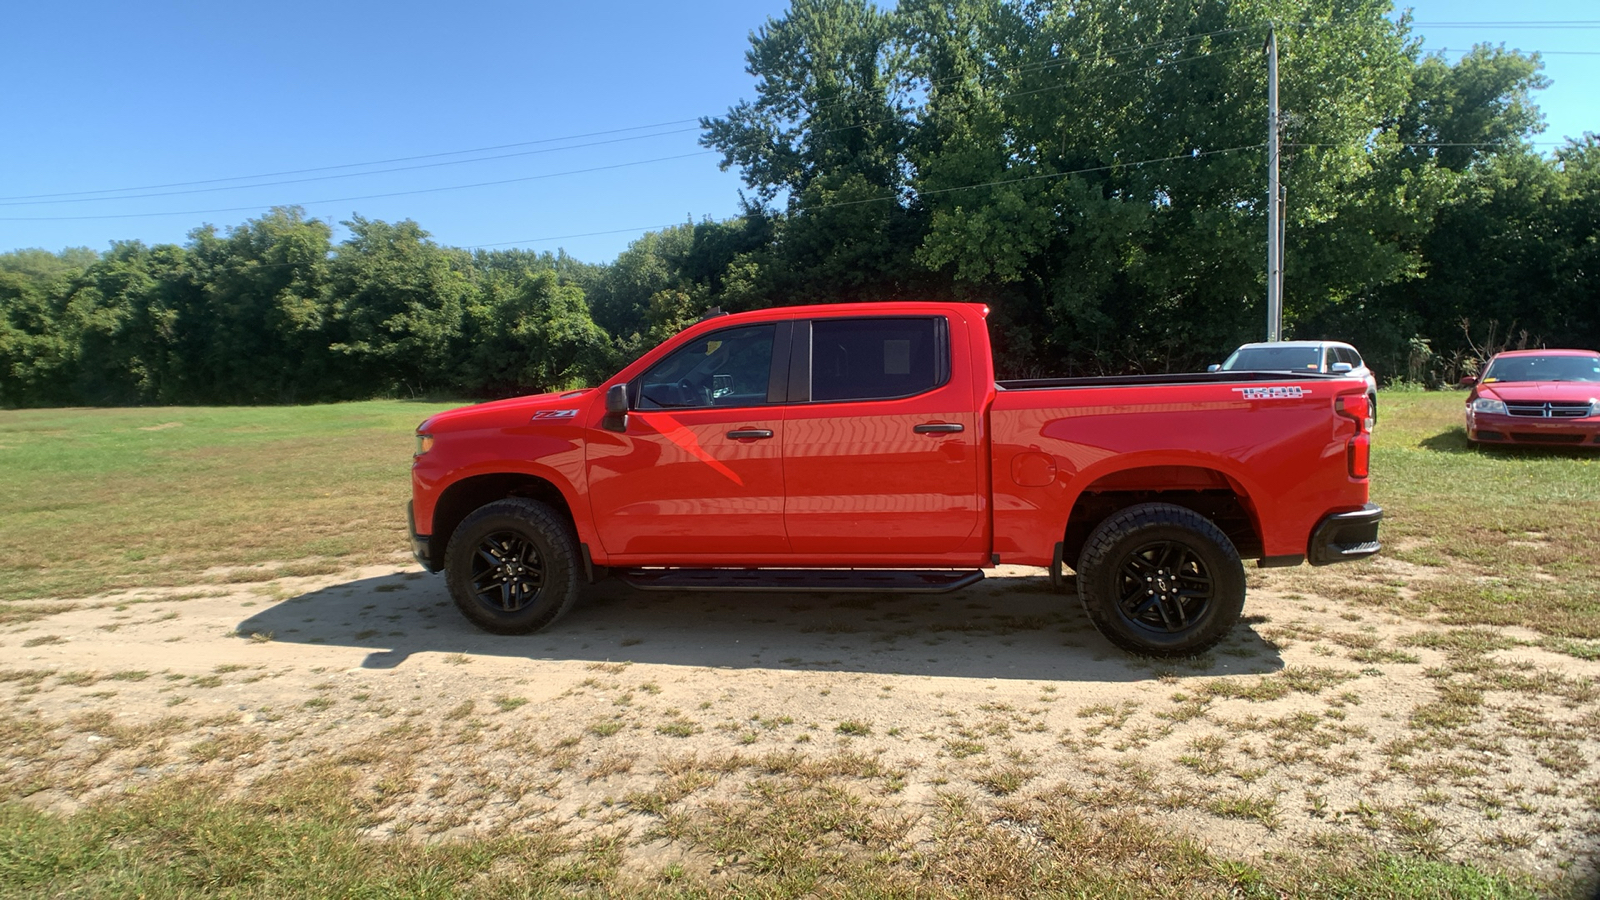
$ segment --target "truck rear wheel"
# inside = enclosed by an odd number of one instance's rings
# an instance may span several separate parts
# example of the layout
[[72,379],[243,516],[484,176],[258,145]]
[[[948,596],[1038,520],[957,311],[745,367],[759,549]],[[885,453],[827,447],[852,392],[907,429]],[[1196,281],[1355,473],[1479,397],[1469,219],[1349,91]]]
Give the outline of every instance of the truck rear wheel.
[[528,634],[547,627],[570,609],[578,594],[575,540],[566,521],[547,505],[533,500],[514,498],[489,503],[466,517],[452,534],[446,554],[447,584],[453,600],[462,613],[478,627],[495,634]]
[[1239,554],[1227,536],[1212,521],[1189,509],[1171,504],[1151,503],[1124,508],[1101,523],[1086,541],[1077,566],[1078,594],[1096,628],[1113,643],[1129,651],[1149,656],[1181,656],[1199,653],[1217,644],[1240,617],[1245,596],[1245,577]]

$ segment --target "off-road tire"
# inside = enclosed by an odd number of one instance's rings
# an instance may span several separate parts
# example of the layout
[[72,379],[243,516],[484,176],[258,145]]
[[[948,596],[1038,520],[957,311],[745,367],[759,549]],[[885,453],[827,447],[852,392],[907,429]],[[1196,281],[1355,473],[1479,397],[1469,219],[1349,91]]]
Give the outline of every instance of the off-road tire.
[[1161,657],[1187,656],[1203,652],[1218,643],[1239,619],[1245,597],[1245,575],[1236,547],[1214,523],[1192,510],[1171,504],[1149,503],[1128,507],[1109,517],[1091,533],[1080,554],[1077,569],[1078,595],[1095,626],[1113,644],[1137,654]]
[[530,499],[512,498],[489,503],[467,516],[453,532],[446,551],[446,579],[451,597],[464,616],[485,631],[505,635],[534,633],[549,626],[569,610],[577,599],[579,588],[576,539],[567,520],[546,504]]

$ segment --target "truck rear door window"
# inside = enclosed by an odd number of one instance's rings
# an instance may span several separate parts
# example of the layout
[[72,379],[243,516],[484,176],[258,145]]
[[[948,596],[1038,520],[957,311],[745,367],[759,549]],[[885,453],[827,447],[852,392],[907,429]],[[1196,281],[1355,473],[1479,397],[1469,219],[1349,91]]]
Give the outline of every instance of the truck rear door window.
[[949,351],[942,317],[906,317],[900,318],[819,319],[812,322],[811,401],[816,402],[889,399],[913,396],[932,389],[948,381]]

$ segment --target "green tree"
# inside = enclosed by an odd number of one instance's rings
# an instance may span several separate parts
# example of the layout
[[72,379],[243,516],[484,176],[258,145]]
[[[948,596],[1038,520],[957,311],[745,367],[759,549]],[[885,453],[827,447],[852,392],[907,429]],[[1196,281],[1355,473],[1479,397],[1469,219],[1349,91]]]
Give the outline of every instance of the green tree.
[[461,384],[472,393],[491,396],[505,396],[581,387],[593,384],[608,374],[612,358],[610,341],[604,331],[593,322],[580,287],[563,283],[553,269],[527,273],[515,281],[499,280],[470,300],[465,313],[465,330],[468,355],[463,365]]
[[99,257],[87,248],[74,248],[55,254],[40,249],[24,249],[0,255],[0,406],[67,404],[75,401],[71,386],[80,352],[75,331],[64,309],[73,282]]
[[332,351],[344,356],[345,383],[355,395],[388,392],[419,394],[448,387],[455,377],[464,311],[475,290],[469,253],[441,248],[412,220],[391,224],[358,216],[343,224],[353,233],[340,245],[330,265]]
[[906,53],[899,17],[865,0],[795,0],[784,16],[769,21],[752,36],[746,70],[759,79],[756,100],[738,103],[726,116],[703,119],[703,144],[723,151],[723,168],[738,166],[757,198],[746,207],[748,221],[768,218],[767,205],[782,199],[785,214],[772,216],[773,242],[740,263],[746,278],[735,280],[743,295],[738,306],[757,305],[763,295],[791,302],[891,299],[908,291],[915,270],[910,257],[922,229],[915,210],[908,206],[905,176],[910,103],[905,76]]
[[305,218],[301,209],[287,206],[228,230],[225,236],[209,225],[191,232],[189,248],[196,291],[182,293],[172,310],[178,355],[184,360],[185,384],[177,393],[191,402],[273,403],[323,399],[330,372],[326,335],[331,311],[325,294],[331,275],[331,228],[324,222]]

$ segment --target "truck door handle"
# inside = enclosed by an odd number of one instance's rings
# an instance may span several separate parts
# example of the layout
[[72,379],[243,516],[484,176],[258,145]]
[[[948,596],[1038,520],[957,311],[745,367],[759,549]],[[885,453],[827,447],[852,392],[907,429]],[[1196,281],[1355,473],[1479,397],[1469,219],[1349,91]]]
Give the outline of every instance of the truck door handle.
[[769,439],[774,436],[774,432],[766,429],[749,429],[745,430],[736,430],[725,433],[727,438],[737,440],[760,439]]
[[914,432],[920,434],[959,433],[964,431],[964,425],[957,423],[926,423],[914,426]]

